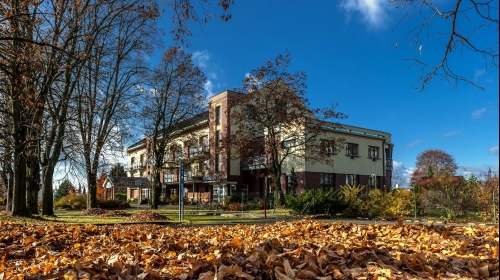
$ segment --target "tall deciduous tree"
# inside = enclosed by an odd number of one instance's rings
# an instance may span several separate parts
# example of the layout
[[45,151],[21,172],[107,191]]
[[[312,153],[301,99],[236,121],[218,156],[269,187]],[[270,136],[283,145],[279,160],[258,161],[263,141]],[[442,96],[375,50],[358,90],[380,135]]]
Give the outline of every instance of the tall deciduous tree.
[[174,147],[173,141],[181,133],[189,138],[189,131],[181,131],[181,127],[187,127],[198,119],[194,118],[204,111],[205,92],[203,88],[206,79],[202,71],[192,62],[192,55],[184,52],[180,47],[170,47],[164,54],[152,77],[152,91],[146,93],[143,114],[145,122],[145,131],[147,135],[147,157],[152,169],[152,195],[151,208],[157,209],[159,204],[161,189],[160,173],[167,161],[172,159],[168,155]]
[[416,169],[413,174],[410,182],[414,185],[422,178],[429,174],[429,168],[434,177],[435,176],[454,175],[458,167],[453,156],[449,154],[442,150],[436,149],[430,149],[422,152],[417,156]]
[[[400,43],[401,47],[415,48],[415,57],[406,59],[421,72],[420,78],[416,83],[416,89],[424,90],[425,86],[432,81],[437,79],[446,81],[456,87],[461,81],[483,89],[475,78],[476,73],[466,73],[458,67],[466,62],[462,58],[465,53],[474,57],[471,61],[481,61],[484,68],[480,70],[486,72],[492,69],[498,69],[499,63],[498,41],[499,35],[499,20],[498,16],[499,2],[488,0],[474,0],[466,1],[460,0],[446,1],[412,0],[389,0],[396,6],[405,9],[406,13],[400,20],[397,27],[408,30],[400,40],[407,44]],[[442,54],[437,56],[426,56],[426,49]],[[475,69],[477,65],[466,68]]]
[[[213,0],[203,0],[199,1],[187,0],[166,0],[167,4],[171,9],[172,13],[171,18],[173,26],[170,29],[170,33],[174,35],[174,40],[189,46],[189,42],[188,37],[193,35],[189,27],[190,22],[199,23],[208,23],[208,21],[217,16],[210,7],[214,2]],[[231,17],[231,13],[228,13],[230,6],[234,4],[234,0],[218,0],[217,5],[222,9],[222,13],[219,18],[224,21],[228,21]],[[204,12],[201,14],[198,12],[200,11]]]
[[280,55],[273,59],[265,61],[264,65],[251,71],[249,76],[243,81],[243,86],[240,90],[243,94],[232,101],[228,113],[230,121],[227,129],[231,133],[222,140],[224,152],[232,158],[244,160],[250,157],[264,157],[274,185],[276,203],[278,205],[282,191],[281,177],[285,160],[292,157],[300,158],[311,163],[321,162],[333,165],[333,159],[324,152],[323,140],[334,141],[337,149],[342,147],[344,139],[325,132],[326,128],[333,130],[341,125],[337,123],[326,123],[326,120],[342,119],[348,116],[336,111],[334,104],[328,108],[320,109],[309,108],[308,100],[305,98],[306,76],[304,72],[289,73],[288,68],[291,61],[291,56],[288,52],[284,55]]
[[101,21],[101,17],[109,18],[105,31],[99,34],[90,52],[91,59],[87,60],[87,65],[78,84],[75,110],[76,118],[75,128],[78,134],[77,141],[81,141],[81,150],[77,151],[81,155],[88,185],[89,201],[88,206],[92,208],[97,207],[97,189],[96,185],[97,173],[102,163],[103,155],[122,151],[122,138],[126,132],[133,108],[134,101],[137,96],[137,89],[145,70],[145,56],[151,53],[157,32],[155,20],[159,15],[158,8],[154,1],[129,0],[125,1],[105,1],[105,6],[99,15],[88,24],[93,25]]

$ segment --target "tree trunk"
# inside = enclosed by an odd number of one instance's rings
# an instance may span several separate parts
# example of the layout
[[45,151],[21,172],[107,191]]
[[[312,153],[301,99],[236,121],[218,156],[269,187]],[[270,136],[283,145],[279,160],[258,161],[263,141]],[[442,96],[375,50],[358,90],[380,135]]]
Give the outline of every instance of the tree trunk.
[[97,186],[96,181],[97,177],[96,172],[88,171],[87,174],[87,178],[89,191],[88,193],[89,199],[89,203],[88,207],[91,208],[97,208],[98,204],[97,197]]
[[42,215],[50,216],[54,216],[53,205],[54,205],[53,196],[53,182],[54,166],[53,166],[49,164],[49,165],[43,167],[42,169],[43,179],[42,177],[43,183],[43,189],[42,194],[43,192],[42,203]]
[[31,156],[29,162],[29,179],[27,188],[27,206],[29,214],[39,214],[38,205],[38,196],[40,181],[40,164],[37,156]]
[[153,181],[152,188],[152,192],[151,209],[158,209],[160,199],[161,195],[161,189],[160,176],[159,172],[155,171],[152,176]]
[[[14,186],[12,204],[12,216],[29,216],[26,205],[26,160],[25,153],[27,149],[25,142],[27,134],[26,130],[27,128],[23,125],[22,114],[23,109],[20,100],[14,100],[12,106],[13,122],[14,152],[13,154],[15,163],[14,164]],[[14,91],[16,91],[16,87],[14,87]]]
[[[281,180],[281,172],[274,172],[273,175],[273,181],[275,186],[274,193],[274,214],[276,211],[277,205],[280,205],[281,203],[281,195],[283,192],[282,193]],[[281,170],[281,168],[278,169]]]
[[14,186],[12,204],[12,216],[30,216],[26,206],[26,161],[23,154],[19,152],[17,146],[14,153],[16,159],[14,177]]

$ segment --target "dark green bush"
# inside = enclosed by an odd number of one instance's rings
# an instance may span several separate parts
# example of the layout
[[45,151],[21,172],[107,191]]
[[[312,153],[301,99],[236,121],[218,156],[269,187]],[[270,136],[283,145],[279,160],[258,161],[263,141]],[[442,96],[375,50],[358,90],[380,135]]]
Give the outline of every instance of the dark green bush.
[[131,204],[137,204],[138,203],[138,199],[137,198],[133,198],[127,201]]
[[332,190],[328,191],[316,190],[317,191],[308,190],[303,193],[297,196],[289,195],[284,195],[284,200],[286,207],[290,208],[294,214],[326,214],[330,215],[341,212],[346,209],[347,205],[341,195],[340,192]]
[[231,204],[233,202],[242,202],[241,196],[241,192],[235,192],[229,197],[231,198],[230,200]]
[[126,201],[127,199],[127,195],[124,193],[115,193],[115,200],[122,201]]
[[245,205],[246,209],[251,210],[262,210],[263,208],[264,200],[265,199],[256,197],[246,202]]

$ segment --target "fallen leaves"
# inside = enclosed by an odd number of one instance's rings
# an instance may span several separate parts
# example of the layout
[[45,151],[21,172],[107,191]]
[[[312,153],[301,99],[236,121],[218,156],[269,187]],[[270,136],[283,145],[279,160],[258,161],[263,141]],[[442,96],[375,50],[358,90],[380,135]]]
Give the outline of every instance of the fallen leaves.
[[161,221],[170,220],[168,217],[150,210],[145,210],[136,213],[132,215],[127,218],[126,219],[130,221]]
[[[349,223],[325,223],[310,221],[299,221],[262,225],[214,226],[177,228],[151,224],[102,226],[88,225],[44,225],[0,223],[0,279],[261,279],[411,279],[426,278],[433,279],[478,278],[499,277],[498,257],[499,227],[465,227],[421,225],[360,225]],[[160,218],[151,211],[142,211],[130,217],[142,219]]]

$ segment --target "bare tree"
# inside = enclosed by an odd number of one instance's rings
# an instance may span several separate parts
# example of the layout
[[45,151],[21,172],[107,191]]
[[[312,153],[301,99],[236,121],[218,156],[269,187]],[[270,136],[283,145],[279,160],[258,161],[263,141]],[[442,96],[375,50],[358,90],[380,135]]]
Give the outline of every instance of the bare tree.
[[[399,41],[407,41],[410,47],[414,47],[420,55],[405,60],[411,62],[411,67],[417,68],[421,73],[419,80],[415,84],[417,89],[423,90],[427,84],[436,79],[445,80],[456,88],[461,81],[483,89],[471,74],[458,72],[457,68],[458,64],[464,63],[461,58],[464,54],[473,55],[474,59],[483,61],[484,71],[492,69],[498,69],[498,32],[499,28],[498,9],[498,1],[490,0],[473,0],[465,1],[461,0],[447,1],[411,0],[390,0],[396,6],[408,10],[400,20],[396,28],[411,26]],[[434,61],[424,56],[426,48],[439,49],[441,54]]]
[[206,79],[202,71],[192,62],[192,55],[184,52],[180,47],[170,47],[163,55],[161,60],[154,72],[152,79],[153,86],[151,92],[146,92],[143,113],[145,124],[145,131],[147,135],[147,157],[152,169],[153,192],[151,208],[157,210],[161,193],[160,173],[167,162],[173,160],[174,152],[182,154],[182,150],[176,148],[174,141],[180,135],[189,139],[190,131],[185,128],[195,123],[203,112],[205,96],[203,85]]
[[305,72],[288,73],[287,69],[291,61],[291,55],[287,53],[267,61],[260,67],[251,71],[249,76],[243,81],[243,88],[238,91],[246,93],[232,100],[230,109],[226,112],[231,120],[228,125],[229,135],[222,140],[223,151],[233,159],[245,160],[250,157],[259,157],[267,166],[272,178],[275,189],[275,197],[279,203],[281,188],[281,178],[282,168],[286,160],[292,157],[300,158],[311,163],[318,162],[326,163],[333,166],[333,159],[325,153],[325,141],[330,141],[337,151],[342,147],[344,139],[325,132],[328,130],[332,131],[341,126],[337,123],[327,123],[326,120],[333,119],[342,119],[348,116],[335,110],[336,105],[321,109],[311,109],[305,96],[306,76]]
[[[200,24],[203,23],[208,23],[208,21],[217,16],[210,7],[214,1],[210,0],[192,1],[194,0],[164,0],[161,2],[166,2],[171,9],[172,13],[171,18],[173,26],[170,29],[170,33],[174,35],[174,40],[183,44],[189,45],[188,37],[193,35],[189,26],[191,22]],[[231,14],[228,12],[231,5],[234,4],[234,0],[218,0],[217,5],[221,7],[222,13],[220,16],[221,20],[227,21],[231,18]],[[196,11],[201,11],[201,14]]]
[[[150,53],[157,33],[154,19],[159,16],[157,5],[152,1],[131,0],[127,1],[117,1],[104,1],[105,5],[93,19],[86,24],[90,26],[100,23],[104,24],[103,31],[98,34],[90,53],[91,58],[87,61],[87,65],[77,86],[76,109],[76,128],[78,135],[77,141],[81,141],[81,150],[77,150],[83,159],[89,196],[89,208],[97,207],[96,184],[97,174],[105,154],[123,151],[122,138],[129,126],[126,121],[131,118],[132,106],[137,95],[137,88],[140,83],[140,78],[146,68],[144,56]],[[101,17],[108,18],[104,22]]]

